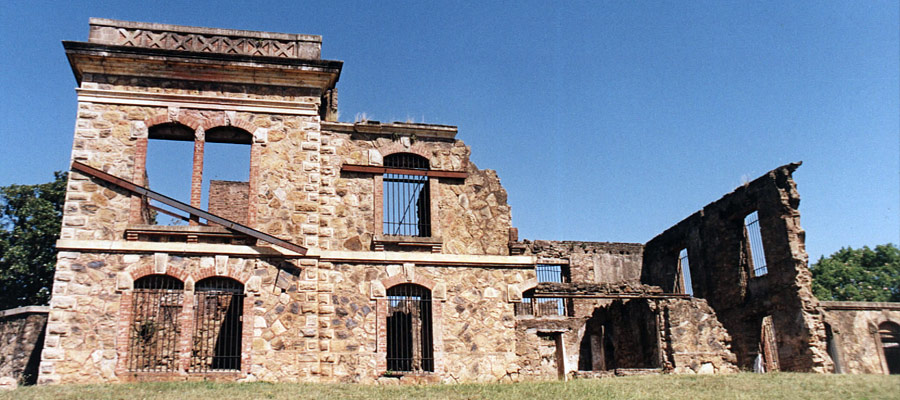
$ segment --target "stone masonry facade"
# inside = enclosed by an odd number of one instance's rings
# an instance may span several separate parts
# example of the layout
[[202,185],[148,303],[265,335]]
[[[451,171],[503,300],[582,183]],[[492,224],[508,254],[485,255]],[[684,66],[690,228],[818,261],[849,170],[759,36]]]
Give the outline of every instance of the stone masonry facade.
[[[726,196],[645,244],[626,243],[520,240],[497,172],[476,167],[455,126],[373,121],[337,122],[337,85],[343,62],[320,59],[321,37],[91,19],[89,41],[63,43],[79,86],[72,159],[54,284],[39,371],[39,383],[119,382],[141,380],[206,380],[362,383],[508,381],[648,373],[728,373],[752,368],[758,356],[783,370],[829,372],[835,368],[826,345],[826,313],[811,293],[796,191],[791,175],[797,164],[781,167]],[[166,139],[193,143],[190,201],[178,202],[151,191],[154,178],[146,168],[148,149]],[[245,145],[250,167],[247,182],[213,181],[206,211],[201,203],[206,142]],[[769,273],[761,277],[749,276],[745,214],[758,210]],[[180,211],[187,224],[161,227],[151,216],[161,204]],[[678,250],[688,249],[693,286],[685,287]]]

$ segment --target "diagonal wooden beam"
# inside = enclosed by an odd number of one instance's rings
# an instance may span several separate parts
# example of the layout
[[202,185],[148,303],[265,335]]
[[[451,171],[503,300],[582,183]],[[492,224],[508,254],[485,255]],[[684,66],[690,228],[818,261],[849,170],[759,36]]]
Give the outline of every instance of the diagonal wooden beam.
[[119,187],[141,196],[145,196],[177,209],[206,220],[220,225],[230,230],[241,233],[295,252],[305,256],[307,248],[278,238],[196,208],[184,203],[112,175],[77,161],[73,161],[71,169]]

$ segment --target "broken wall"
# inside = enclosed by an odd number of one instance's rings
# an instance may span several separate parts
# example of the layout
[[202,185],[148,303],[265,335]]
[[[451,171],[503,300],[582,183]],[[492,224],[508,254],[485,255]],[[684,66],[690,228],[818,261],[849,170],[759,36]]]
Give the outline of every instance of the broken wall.
[[41,351],[44,343],[44,332],[47,322],[49,308],[45,306],[29,306],[0,311],[0,389],[10,389],[22,384],[36,384]]
[[835,372],[840,373],[863,374],[887,374],[889,371],[879,332],[879,326],[887,322],[900,325],[900,303],[872,302],[840,302],[826,301],[820,303],[824,312],[825,322],[830,333],[829,352],[835,364]]
[[[773,317],[779,362],[782,369],[792,371],[826,372],[832,368],[826,349],[824,327],[817,300],[811,293],[811,275],[808,269],[804,241],[805,233],[800,226],[799,204],[800,198],[791,175],[800,164],[796,163],[782,166],[724,196],[646,243],[644,250],[641,282],[659,286],[666,291],[677,291],[681,272],[679,268],[679,250],[687,248],[694,295],[706,300],[733,338],[733,348],[741,368],[750,369],[759,347],[761,321],[767,314]],[[754,211],[758,213],[768,273],[754,277],[744,218]]]

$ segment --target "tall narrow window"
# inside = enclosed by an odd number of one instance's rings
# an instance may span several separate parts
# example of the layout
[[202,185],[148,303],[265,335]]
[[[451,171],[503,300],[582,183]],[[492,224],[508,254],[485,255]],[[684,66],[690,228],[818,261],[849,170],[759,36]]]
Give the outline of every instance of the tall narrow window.
[[392,371],[434,371],[434,362],[432,344],[432,308],[430,291],[426,288],[415,284],[403,284],[389,288],[387,294],[389,305],[387,317],[387,370]]
[[429,186],[428,177],[421,172],[429,169],[428,160],[418,155],[406,153],[390,154],[384,158],[384,166],[387,168],[408,170],[401,173],[386,173],[383,177],[383,231],[385,235],[396,235],[426,237],[431,236]]
[[163,372],[176,371],[178,367],[178,345],[181,329],[179,321],[183,304],[183,283],[176,278],[164,275],[149,275],[134,281],[131,326],[129,332],[129,343],[128,370],[140,372]]
[[754,211],[745,217],[745,226],[748,238],[750,258],[752,265],[753,276],[761,276],[767,274],[767,268],[764,249],[759,222],[758,212]]
[[688,256],[688,252],[686,247],[679,252],[679,269],[681,270],[683,287],[684,293],[693,296],[693,290],[692,283],[691,274]]
[[[184,203],[190,203],[193,165],[195,150],[195,132],[190,127],[176,123],[165,123],[149,127],[147,150],[145,166],[144,186]],[[187,225],[188,218],[181,211],[158,202],[146,200],[142,210],[146,223],[162,225]]]
[[203,372],[221,370],[240,370],[242,351],[242,321],[244,294],[243,285],[233,279],[221,277],[214,277],[201,280],[195,284],[194,329],[192,343],[191,372]]
[[887,368],[886,373],[893,374],[900,374],[900,326],[891,322],[885,322],[879,325],[879,335],[882,345],[883,354]]

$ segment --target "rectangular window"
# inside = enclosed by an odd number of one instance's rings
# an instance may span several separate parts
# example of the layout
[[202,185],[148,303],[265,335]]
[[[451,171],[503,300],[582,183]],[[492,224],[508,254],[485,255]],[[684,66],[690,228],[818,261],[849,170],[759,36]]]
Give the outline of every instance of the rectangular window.
[[394,174],[385,174],[383,178],[383,193],[384,199],[383,216],[384,234],[421,237],[427,237],[431,235],[430,224],[430,207],[428,185],[428,177],[416,175]]
[[767,268],[763,244],[759,222],[758,212],[754,211],[745,217],[744,221],[749,243],[748,253],[750,253],[751,267],[753,272],[753,276],[761,276],[767,274]]
[[693,292],[691,274],[689,262],[687,249],[685,248],[679,252],[679,268],[682,274],[682,280],[684,293],[693,296]]
[[[532,301],[536,316],[566,316],[568,307],[569,299],[559,298],[537,298]],[[536,269],[537,282],[568,283],[570,280],[569,267],[566,265],[537,264]]]

